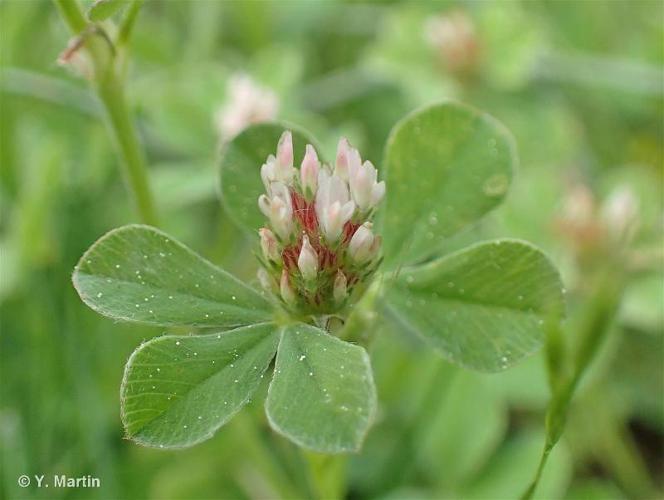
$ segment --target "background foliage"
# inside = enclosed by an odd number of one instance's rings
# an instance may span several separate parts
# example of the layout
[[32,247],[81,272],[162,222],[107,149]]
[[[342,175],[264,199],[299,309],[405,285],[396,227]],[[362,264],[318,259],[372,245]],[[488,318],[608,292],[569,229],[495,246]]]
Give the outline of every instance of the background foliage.
[[[162,228],[218,264],[251,281],[256,269],[249,239],[234,227],[219,203],[217,169],[220,140],[213,116],[229,99],[227,81],[242,72],[277,94],[280,117],[315,133],[327,158],[332,157],[337,137],[343,133],[380,169],[386,136],[396,121],[417,106],[452,97],[487,111],[507,125],[515,136],[521,163],[506,203],[475,229],[442,242],[450,252],[479,237],[509,236],[525,238],[542,246],[563,271],[571,321],[593,297],[600,269],[625,270],[634,262],[586,250],[601,237],[588,229],[570,231],[569,204],[579,183],[589,188],[598,206],[616,186],[629,186],[639,199],[639,224],[629,259],[645,260],[662,242],[664,146],[662,84],[664,6],[658,1],[532,2],[280,2],[150,1],[143,6],[133,38],[127,89],[145,148]],[[122,182],[113,145],[100,118],[100,107],[83,80],[54,63],[70,37],[54,7],[48,2],[11,0],[0,3],[0,258],[1,378],[0,421],[1,459],[0,496],[12,498],[231,498],[298,497],[312,494],[304,460],[291,444],[268,429],[262,406],[265,390],[213,440],[179,452],[145,449],[123,440],[118,401],[123,365],[134,347],[166,330],[112,323],[82,305],[71,284],[71,270],[88,246],[107,230],[137,220]],[[535,471],[543,439],[543,413],[549,398],[543,352],[496,376],[457,369],[430,352],[420,341],[386,326],[375,339],[372,355],[380,408],[361,454],[353,456],[345,471],[350,494],[358,498],[513,498],[521,493]],[[552,455],[537,496],[544,498],[651,498],[662,492],[664,415],[664,304],[661,264],[644,266],[628,284],[614,322],[572,404],[566,434]],[[472,49],[460,61],[430,41],[436,15],[463,14],[474,26]],[[21,490],[15,482],[20,473],[100,476],[101,490]]]

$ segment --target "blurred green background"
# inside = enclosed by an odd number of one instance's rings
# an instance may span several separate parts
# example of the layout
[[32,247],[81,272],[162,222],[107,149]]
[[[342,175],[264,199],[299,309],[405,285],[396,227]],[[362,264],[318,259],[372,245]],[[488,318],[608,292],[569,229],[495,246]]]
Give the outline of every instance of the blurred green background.
[[[661,498],[664,485],[664,285],[661,259],[664,218],[664,43],[664,4],[660,1],[361,2],[150,0],[143,6],[132,40],[127,91],[149,162],[149,173],[163,228],[222,266],[251,281],[257,266],[248,250],[253,246],[226,219],[217,196],[217,160],[221,145],[249,122],[276,117],[311,129],[330,158],[339,135],[344,134],[380,169],[384,141],[395,122],[414,108],[442,99],[460,99],[492,114],[514,131],[521,160],[520,172],[505,205],[460,240],[500,235],[526,238],[542,247],[563,271],[571,318],[592,296],[593,277],[611,252],[610,229],[622,221],[601,216],[613,191],[632,193],[631,238],[620,264],[631,270],[620,309],[573,403],[567,431],[552,456],[536,497],[578,499]],[[119,386],[126,358],[141,341],[164,332],[160,330],[113,323],[83,306],[70,283],[71,272],[80,255],[105,231],[138,220],[122,181],[117,156],[96,99],[85,79],[56,63],[70,36],[54,5],[44,0],[0,1],[0,303],[1,337],[0,433],[2,498],[273,498],[311,495],[303,460],[294,446],[269,431],[259,397],[211,440],[190,450],[164,452],[141,448],[123,439],[119,413]],[[542,353],[499,375],[480,375],[453,367],[426,350],[418,341],[386,329],[378,335],[372,354],[380,400],[379,415],[361,454],[352,457],[347,470],[348,498],[517,498],[536,469],[543,440],[543,413],[549,398]],[[20,474],[92,475],[101,478],[101,489],[20,489],[16,481]]]

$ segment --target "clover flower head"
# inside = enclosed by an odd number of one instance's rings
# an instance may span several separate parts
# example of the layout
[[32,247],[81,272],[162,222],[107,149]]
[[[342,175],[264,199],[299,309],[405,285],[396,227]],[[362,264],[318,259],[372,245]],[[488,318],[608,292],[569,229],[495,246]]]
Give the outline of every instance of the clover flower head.
[[258,278],[265,290],[275,295],[287,309],[300,314],[332,314],[347,305],[354,291],[366,283],[380,262],[381,238],[374,234],[371,219],[385,192],[385,183],[378,180],[378,171],[369,161],[363,162],[358,151],[343,137],[339,142],[334,167],[322,163],[313,145],[307,145],[299,169],[294,168],[293,140],[290,131],[282,133],[275,156],[270,154],[261,168],[261,176],[266,192],[259,197],[258,206],[267,219],[267,227],[259,229],[261,269]]
[[470,70],[477,64],[479,52],[478,41],[475,25],[471,17],[465,12],[461,10],[454,10],[427,18],[423,31],[426,41],[436,52],[441,61],[453,72],[461,72]]
[[589,263],[597,260],[596,252],[601,252],[613,254],[625,250],[633,240],[641,222],[638,198],[630,186],[626,185],[618,185],[602,200],[597,197],[590,188],[580,182],[569,187],[563,203],[560,216],[555,219],[556,228],[567,241],[577,258]]
[[600,216],[606,226],[610,237],[619,241],[631,238],[639,222],[639,207],[638,198],[630,187],[623,185],[617,187],[611,192],[602,205]]
[[216,113],[214,118],[216,127],[222,142],[230,140],[250,125],[275,119],[279,108],[279,100],[276,94],[270,89],[260,85],[247,75],[239,73],[233,75],[229,78],[226,91],[228,96],[227,101]]

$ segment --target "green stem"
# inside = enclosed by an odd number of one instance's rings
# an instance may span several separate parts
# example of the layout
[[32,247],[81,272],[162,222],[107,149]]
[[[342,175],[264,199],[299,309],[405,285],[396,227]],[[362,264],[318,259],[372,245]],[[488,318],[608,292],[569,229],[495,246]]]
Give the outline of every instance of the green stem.
[[132,32],[137,17],[143,3],[143,0],[134,0],[129,7],[127,12],[120,26],[118,36],[118,45],[121,46],[127,44]]
[[297,486],[293,484],[282,466],[266,445],[265,441],[260,435],[257,428],[257,423],[250,413],[246,412],[235,417],[230,425],[243,449],[246,457],[250,460],[251,465],[257,469],[269,483],[279,498],[297,499],[305,497],[298,490]]
[[[145,224],[157,225],[157,218],[152,195],[148,183],[145,155],[129,111],[119,70],[116,63],[121,60],[108,40],[91,33],[85,35],[90,26],[76,0],[54,0],[64,20],[73,34],[79,36],[89,36],[84,45],[92,61],[94,72],[94,88],[104,108],[107,122],[110,128],[122,160],[124,178],[132,195],[140,217]],[[135,2],[130,11],[131,21],[124,31],[126,40],[133,24],[140,2]]]
[[522,496],[522,500],[526,500],[532,498],[541,478],[542,473],[547,462],[552,448],[548,444],[545,444],[535,476],[530,485],[526,491]]
[[344,476],[347,457],[343,455],[324,455],[301,450],[307,462],[311,487],[314,494],[314,498],[321,500],[336,500],[344,497]]
[[98,93],[106,111],[106,115],[118,148],[123,161],[125,179],[130,188],[139,214],[144,223],[157,226],[157,218],[151,191],[148,183],[146,163],[143,149],[138,139],[138,135],[128,109],[122,85],[114,80],[98,88]]
[[[609,329],[614,315],[618,308],[625,278],[617,276],[612,270],[599,275],[593,288],[596,292],[589,300],[583,311],[575,333],[574,338],[580,339],[572,364],[571,376],[564,376],[559,372],[550,375],[551,378],[562,377],[558,382],[552,381],[553,394],[547,410],[546,419],[546,441],[540,462],[534,479],[521,498],[525,500],[532,498],[538,484],[549,454],[560,438],[564,430],[569,406],[575,391],[583,375],[593,360]],[[559,345],[558,340],[552,345]]]
[[75,0],[54,0],[54,1],[62,16],[72,32],[75,34],[80,34],[87,26],[87,22],[80,8]]
[[655,487],[649,475],[647,467],[635,443],[618,415],[607,400],[604,388],[600,386],[593,391],[584,406],[580,421],[583,426],[581,431],[591,438],[596,459],[611,473],[630,498],[655,498]]

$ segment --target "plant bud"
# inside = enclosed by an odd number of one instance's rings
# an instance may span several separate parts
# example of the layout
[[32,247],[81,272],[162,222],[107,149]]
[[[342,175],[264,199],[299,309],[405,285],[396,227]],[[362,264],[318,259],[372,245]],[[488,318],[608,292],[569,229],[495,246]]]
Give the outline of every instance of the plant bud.
[[225,104],[216,111],[214,119],[221,143],[229,141],[252,124],[267,122],[275,119],[279,108],[279,100],[276,94],[270,89],[262,86],[246,74],[236,73],[228,79],[226,87],[227,98]]
[[260,171],[262,180],[267,193],[269,194],[271,191],[270,187],[272,183],[276,181],[276,168],[275,170],[276,159],[273,155],[269,155],[266,161],[262,166]]
[[[291,132],[283,132],[275,155],[269,155],[261,169],[261,175],[266,192],[258,197],[258,206],[270,223],[259,231],[263,269],[257,277],[264,287],[279,297],[288,311],[298,315],[332,315],[348,304],[351,288],[364,289],[363,285],[376,270],[381,242],[380,236],[374,235],[371,221],[375,207],[385,195],[385,182],[377,182],[377,169],[369,162],[363,163],[359,152],[343,138],[339,141],[334,173],[328,165],[321,163],[314,147],[308,144],[298,169],[293,167],[293,148]],[[299,177],[294,179],[296,169]]]
[[385,195],[385,181],[380,181],[382,182],[375,183],[372,188],[371,197],[371,206],[372,208],[377,206]]
[[310,281],[314,279],[318,272],[318,257],[316,251],[310,244],[308,236],[303,235],[302,245],[298,259],[298,267],[305,280]]
[[263,213],[270,221],[272,227],[281,238],[286,240],[290,237],[293,227],[292,209],[290,193],[287,187],[283,184],[278,182],[271,183],[271,196],[261,195],[258,201],[258,206]]
[[336,304],[339,305],[343,303],[347,296],[347,281],[346,277],[341,270],[338,270],[335,279],[333,289],[333,297]]
[[285,131],[280,138],[277,148],[276,162],[275,167],[277,180],[278,180],[287,184],[291,181],[294,172],[293,165],[293,150],[292,135],[290,131]]
[[349,176],[349,160],[350,146],[348,140],[343,136],[339,141],[338,145],[337,150],[334,174],[343,180],[347,181]]
[[287,271],[284,269],[281,276],[280,283],[280,293],[282,298],[287,305],[292,306],[296,305],[296,296],[289,282],[289,277]]
[[335,243],[339,240],[345,223],[351,219],[355,210],[355,204],[349,200],[349,193],[345,182],[336,175],[330,175],[325,169],[321,169],[319,176],[315,207],[319,223],[326,240],[331,243]]
[[359,264],[367,262],[376,255],[380,241],[374,235],[371,229],[372,228],[372,224],[368,222],[358,228],[353,235],[348,246],[348,251],[351,258],[354,262]]
[[349,181],[350,191],[353,199],[360,210],[366,211],[375,206],[383,197],[385,190],[384,182],[377,183],[377,171],[371,162],[365,161],[360,167],[351,169]]
[[281,258],[279,250],[279,245],[273,232],[266,228],[261,228],[259,231],[261,248],[265,259],[269,262],[274,262],[276,263],[280,262]]
[[629,240],[638,220],[638,201],[632,190],[626,186],[621,186],[612,191],[601,207],[601,216],[606,227],[607,233],[616,240]]
[[306,152],[300,168],[301,182],[302,189],[305,196],[309,201],[315,196],[317,189],[320,164],[315,149],[310,145],[306,145]]

